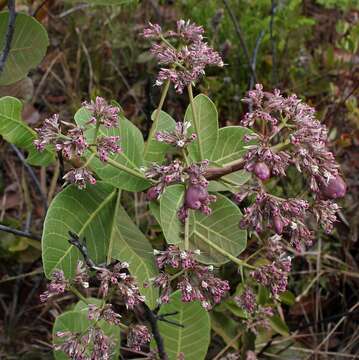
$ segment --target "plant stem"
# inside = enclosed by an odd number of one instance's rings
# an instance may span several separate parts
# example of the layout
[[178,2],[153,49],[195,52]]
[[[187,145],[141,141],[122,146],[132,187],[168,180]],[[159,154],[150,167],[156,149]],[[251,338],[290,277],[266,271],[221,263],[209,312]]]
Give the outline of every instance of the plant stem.
[[185,220],[185,231],[184,236],[185,234],[184,243],[184,247],[187,252],[189,249],[189,216],[187,216]]
[[187,88],[188,90],[188,94],[190,102],[192,113],[192,115],[193,125],[198,138],[198,145],[200,156],[201,159],[204,160],[204,156],[203,151],[199,138],[200,134],[199,133],[199,126],[197,116],[195,109],[193,93],[191,84],[189,84]]
[[188,165],[189,167],[190,163],[187,156],[186,151],[186,150],[187,149],[183,148],[182,147],[181,152],[186,164],[187,167]]
[[96,123],[96,125],[94,134],[93,143],[94,144],[96,145],[96,142],[100,126],[100,122],[97,118]]
[[175,274],[169,278],[169,282],[170,282],[182,275],[185,271],[186,270],[181,270],[181,271]]
[[84,297],[74,286],[70,285],[69,288],[70,291],[85,303],[88,305],[91,303],[87,300],[88,299]]
[[195,234],[203,241],[208,245],[235,263],[240,266],[249,267],[247,268],[255,269],[255,267],[237,258],[223,249],[217,245],[208,240],[207,238],[200,233],[196,231],[195,230]]
[[2,51],[0,54],[0,75],[4,69],[5,65],[5,64],[10,53],[12,40],[15,30],[16,13],[15,4],[15,0],[8,0],[8,7],[9,13],[7,29],[4,41],[4,46]]
[[[110,158],[108,158],[107,161],[108,164],[112,165],[112,166],[128,173],[129,174],[137,177],[147,181],[152,181],[145,177],[145,175],[138,171],[128,167]],[[91,149],[92,153],[96,156],[98,157],[95,151],[96,150]]]
[[[148,141],[150,139],[154,136],[154,132],[155,132],[158,126],[158,123],[161,111],[163,107],[163,105],[169,89],[170,82],[171,81],[167,80],[164,85],[163,89],[162,89],[160,101],[156,110],[155,117],[151,128],[150,133],[148,137]],[[145,146],[145,154],[149,142],[147,141],[146,145]]]

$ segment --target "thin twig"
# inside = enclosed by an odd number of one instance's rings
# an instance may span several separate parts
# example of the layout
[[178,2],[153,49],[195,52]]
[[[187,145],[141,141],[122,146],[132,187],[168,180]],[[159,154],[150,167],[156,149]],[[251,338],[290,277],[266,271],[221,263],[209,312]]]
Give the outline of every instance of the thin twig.
[[0,231],[1,231],[24,237],[36,240],[41,240],[41,237],[37,235],[33,234],[29,232],[23,231],[16,229],[0,224]]
[[168,357],[165,351],[163,339],[160,333],[157,322],[158,320],[156,316],[150,309],[146,304],[142,304],[145,311],[145,315],[151,327],[151,330],[155,341],[157,345],[158,353],[160,359],[163,360],[168,360]]
[[[256,42],[255,46],[253,50],[251,62],[251,66],[255,72],[256,67],[257,59],[258,52],[260,44],[265,34],[265,30],[262,30],[258,36],[256,40]],[[253,76],[251,76],[250,79],[250,84],[249,89],[252,90],[255,84],[255,82]]]
[[272,57],[272,82],[274,86],[277,84],[277,70],[276,65],[277,67],[275,41],[273,34],[273,29],[275,12],[276,12],[277,5],[275,0],[271,0],[271,14],[269,27]]
[[[168,360],[168,357],[165,351],[163,339],[159,331],[158,324],[157,325],[158,319],[155,313],[144,303],[142,305],[146,319],[149,323],[151,327],[152,333],[158,349],[158,353],[161,360]],[[68,242],[78,248],[84,259],[88,267],[93,270],[98,270],[100,269],[90,257],[88,251],[85,241],[81,241],[77,234],[73,233],[74,232],[69,231],[70,238]]]
[[5,44],[2,52],[0,56],[0,75],[4,69],[5,65],[6,62],[10,52],[11,46],[11,44],[13,37],[15,29],[16,12],[15,5],[15,0],[8,0],[8,6],[9,14],[7,31],[5,37]]
[[215,180],[220,178],[221,177],[229,174],[235,172],[244,168],[245,163],[242,158],[238,160],[233,162],[222,167],[212,167],[207,169],[204,174],[207,180]]
[[33,12],[32,16],[36,18],[36,17],[38,13],[42,8],[49,0],[43,0],[36,8]]
[[71,245],[75,246],[80,252],[83,257],[86,264],[90,270],[98,270],[99,268],[95,263],[90,257],[88,253],[88,250],[85,241],[81,241],[77,234],[73,233],[74,232],[69,231],[69,235],[70,237],[68,241]]
[[256,79],[256,74],[251,64],[250,57],[248,49],[244,40],[243,34],[239,23],[229,4],[227,0],[222,0],[234,26],[235,30],[237,34],[247,63],[254,81],[254,82],[258,81]]
[[24,156],[20,150],[13,144],[10,144],[10,146],[16,154],[29,174],[32,179],[39,194],[42,200],[45,210],[46,211],[48,207],[47,198],[43,192],[39,181],[31,166],[28,165]]

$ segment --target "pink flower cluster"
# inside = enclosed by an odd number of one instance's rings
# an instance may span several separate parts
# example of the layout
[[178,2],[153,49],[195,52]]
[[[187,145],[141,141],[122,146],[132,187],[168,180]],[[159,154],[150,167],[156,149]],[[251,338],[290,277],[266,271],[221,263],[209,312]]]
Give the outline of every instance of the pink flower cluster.
[[120,109],[116,106],[109,105],[104,98],[97,96],[95,100],[96,101],[84,102],[83,101],[83,105],[86,110],[88,110],[91,115],[91,119],[87,122],[95,125],[98,122],[106,127],[111,128],[111,127],[116,128],[118,127],[118,120],[120,112]]
[[[95,146],[99,157],[101,161],[106,162],[110,154],[115,154],[121,152],[121,148],[118,144],[119,140],[119,136],[104,136],[96,137],[96,144],[88,144],[85,138],[84,131],[81,127],[77,127],[72,124],[64,123],[59,120],[59,115],[55,114],[50,118],[45,120],[42,127],[35,129],[38,135],[38,139],[34,140],[34,144],[38,151],[43,151],[47,145],[53,145],[57,151],[61,151],[64,158],[68,160],[75,158],[81,158],[90,146]],[[85,102],[83,105],[89,112],[91,116],[86,125],[93,124],[102,125],[106,127],[118,127],[119,108],[108,104],[103,98],[97,96],[96,100],[89,103]],[[96,180],[91,172],[83,167],[71,170],[63,177],[66,182],[75,184],[81,189],[85,188],[87,183],[95,184]],[[62,133],[61,125],[72,127],[66,133]]]
[[63,179],[67,182],[71,184],[76,184],[79,189],[84,189],[88,183],[93,185],[96,184],[96,180],[92,173],[87,169],[85,168],[74,168],[69,171],[64,175]]
[[88,310],[88,319],[91,320],[97,321],[102,320],[104,320],[110,324],[115,325],[120,325],[121,321],[120,322],[121,316],[121,315],[112,310],[112,304],[106,304],[102,307],[98,307],[98,306],[94,304],[90,304]]
[[177,122],[176,125],[175,130],[172,132],[161,131],[157,132],[155,136],[157,141],[176,146],[180,148],[183,148],[189,144],[197,138],[197,135],[193,132],[189,137],[187,133],[191,125],[190,122]]
[[150,168],[146,170],[145,175],[148,178],[157,180],[157,184],[149,189],[147,192],[147,199],[150,201],[158,199],[163,192],[166,186],[174,183],[181,182],[182,178],[183,166],[179,160],[174,160],[168,165],[163,165],[153,164]]
[[[346,190],[338,171],[339,166],[336,162],[333,153],[327,149],[327,128],[315,118],[315,110],[303,102],[294,95],[287,97],[283,96],[278,89],[271,93],[265,92],[262,85],[257,84],[255,90],[250,91],[243,101],[251,104],[254,111],[246,114],[242,121],[242,125],[254,128],[258,124],[257,144],[251,146],[245,157],[245,168],[249,171],[253,171],[260,179],[265,180],[272,175],[285,175],[286,168],[291,164],[295,165],[299,171],[305,173],[309,178],[309,185],[311,190],[316,193],[320,193],[327,198],[336,198],[344,196]],[[262,177],[255,172],[256,163],[265,163],[269,170],[268,176]],[[328,187],[339,187],[338,191],[328,191]],[[277,141],[284,138],[289,140],[281,143]]]
[[205,73],[205,66],[212,65],[223,67],[223,62],[219,54],[210,47],[203,40],[203,28],[194,24],[189,21],[179,20],[177,23],[177,30],[164,32],[158,24],[149,24],[148,28],[144,29],[143,36],[154,41],[151,48],[151,52],[156,58],[160,65],[167,66],[160,69],[156,83],[159,86],[168,80],[173,83],[175,88],[178,93],[182,93],[184,88],[196,81]]
[[127,346],[132,349],[136,351],[140,351],[142,347],[146,345],[151,341],[152,337],[152,336],[148,328],[144,325],[132,325],[134,326],[130,326],[127,337]]
[[[177,287],[181,292],[181,299],[185,302],[200,301],[202,305],[206,310],[210,310],[214,304],[218,304],[230,289],[228,281],[219,279],[213,275],[213,266],[204,266],[199,264],[195,257],[200,251],[184,251],[175,246],[169,246],[166,251],[159,251],[155,250],[156,259],[156,263],[159,269],[163,270],[167,267],[174,269],[179,270],[179,275],[173,275],[177,280]],[[161,289],[161,294],[160,299],[161,303],[165,303],[169,301],[169,297],[171,290],[171,286],[172,278],[167,274],[162,272],[154,279],[153,284]]]
[[309,227],[310,219],[314,216],[318,223],[324,228],[325,232],[330,233],[336,220],[336,213],[340,207],[332,200],[327,200],[315,199],[311,205],[308,201],[298,198],[285,199],[277,197],[263,191],[263,189],[248,188],[241,193],[236,194],[235,199],[238,203],[242,202],[248,195],[255,194],[255,200],[251,205],[244,209],[244,215],[240,222],[242,228],[253,230],[262,233],[268,229],[279,235],[283,235],[283,237],[289,240],[291,244],[296,250],[300,252],[306,247],[312,245],[314,238],[314,233]]
[[47,290],[43,293],[40,296],[40,298],[41,302],[45,302],[49,300],[52,297],[58,295],[63,294],[67,288],[68,288],[69,284],[68,280],[66,279],[62,270],[55,270],[52,274],[51,282],[47,286]]
[[132,276],[128,274],[128,264],[124,262],[115,264],[111,270],[107,268],[102,268],[98,269],[97,273],[97,277],[100,281],[100,287],[99,291],[102,297],[106,297],[109,291],[110,286],[117,293],[125,305],[127,309],[133,309],[137,305],[145,301],[145,297],[140,294],[138,286],[135,280]]
[[70,359],[77,360],[95,360],[100,359],[105,360],[109,360],[112,352],[113,344],[110,338],[103,331],[103,330],[96,326],[91,326],[83,333],[74,333],[69,331],[61,332],[57,332],[56,335],[59,338],[64,339],[64,341],[54,347],[56,351],[63,351]]
[[270,262],[270,264],[264,265],[251,272],[250,275],[259,283],[264,286],[269,288],[273,297],[277,299],[279,295],[287,290],[288,280],[288,275],[291,270],[291,258],[286,255],[280,242],[280,236],[275,235],[269,239],[269,244],[267,254],[267,258]]
[[246,287],[241,295],[234,297],[237,304],[245,310],[248,316],[248,318],[244,321],[247,328],[251,331],[257,335],[259,328],[269,328],[269,318],[274,315],[273,309],[270,307],[265,307],[257,304],[255,294],[251,288]]

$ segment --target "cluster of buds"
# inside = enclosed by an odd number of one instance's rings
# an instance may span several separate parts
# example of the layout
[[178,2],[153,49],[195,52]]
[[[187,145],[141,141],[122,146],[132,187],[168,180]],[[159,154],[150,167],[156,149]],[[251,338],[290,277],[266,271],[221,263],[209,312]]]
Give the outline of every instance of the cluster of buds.
[[272,230],[275,234],[280,235],[288,239],[291,244],[296,250],[300,252],[307,246],[311,246],[313,242],[314,236],[313,231],[308,227],[313,214],[318,223],[323,227],[326,233],[330,233],[336,220],[336,213],[340,207],[332,200],[323,200],[316,198],[311,204],[305,200],[297,198],[283,199],[264,192],[262,189],[251,188],[235,195],[235,199],[238,203],[242,202],[248,195],[255,194],[255,200],[251,205],[244,209],[244,215],[240,223],[241,228],[249,229],[261,233],[268,229]]
[[189,137],[188,130],[191,126],[190,122],[177,122],[176,125],[175,130],[171,132],[163,131],[159,131],[154,135],[157,141],[176,146],[176,147],[183,148],[192,142],[197,139],[197,135],[193,132]]
[[62,270],[55,270],[52,274],[51,282],[47,285],[47,289],[45,292],[40,295],[40,298],[41,302],[45,302],[49,300],[52,297],[58,295],[63,294],[68,287],[70,282],[66,279]]
[[[202,305],[206,310],[210,310],[214,304],[218,304],[230,289],[228,281],[215,277],[213,273],[213,267],[200,265],[194,257],[201,252],[188,250],[188,251],[181,250],[175,246],[169,246],[166,251],[159,251],[155,250],[156,259],[156,263],[159,269],[163,270],[167,267],[180,271],[174,276],[177,280],[177,287],[181,292],[181,299],[185,302],[200,301]],[[172,278],[167,274],[162,272],[154,279],[153,284],[161,289],[160,303],[165,303],[169,301],[169,297],[171,290],[171,286]]]
[[98,307],[98,306],[94,304],[90,304],[88,310],[88,316],[89,320],[99,321],[100,320],[104,320],[110,324],[113,325],[120,325],[120,323],[121,315],[112,310],[112,305],[110,304],[106,304],[102,307]]
[[103,125],[108,128],[118,128],[118,120],[120,109],[116,106],[109,105],[106,100],[101,97],[97,96],[95,101],[86,102],[86,101],[82,104],[85,109],[91,114],[91,119],[87,122],[94,125],[98,124]]
[[89,329],[81,333],[75,333],[67,331],[63,332],[57,332],[56,336],[64,341],[54,346],[55,350],[64,352],[70,359],[77,360],[97,360],[95,359],[109,360],[111,356],[112,352],[113,343],[110,338],[103,331],[103,330],[96,326],[90,326]]
[[199,165],[195,164],[190,165],[185,171],[188,176],[188,182],[185,194],[183,206],[179,209],[178,214],[179,218],[183,223],[189,215],[189,209],[198,210],[207,215],[211,215],[211,208],[209,207],[210,203],[216,201],[216,196],[208,194],[208,182],[203,174],[206,169],[208,165],[208,161],[204,159]]
[[[298,251],[302,250],[303,246],[311,246],[313,239],[313,233],[308,228],[305,223],[308,209],[310,204],[305,200],[293,198],[291,199],[282,199],[261,191],[255,192],[256,196],[254,203],[245,209],[243,218],[241,220],[240,227],[256,231],[260,234],[267,229],[272,229],[277,235],[285,234],[289,239],[291,243]],[[241,201],[253,191],[246,191],[236,195],[237,201]]]
[[134,277],[128,274],[128,264],[124,262],[122,263],[118,262],[111,269],[105,268],[99,268],[97,272],[97,277],[100,281],[100,285],[99,292],[102,297],[106,297],[109,292],[110,287],[118,294],[128,309],[133,309],[137,305],[145,301],[145,297],[141,295],[136,281]]
[[135,350],[136,351],[140,351],[142,347],[148,344],[151,340],[152,336],[148,328],[144,325],[132,325],[134,326],[130,326],[127,336],[127,346],[131,349]]
[[171,184],[180,182],[183,180],[182,177],[183,167],[180,161],[175,160],[168,165],[162,165],[154,164],[145,172],[145,176],[150,179],[154,179],[157,180],[157,184],[149,189],[147,192],[147,199],[150,201],[158,199],[163,192],[166,187]]
[[[59,120],[59,115],[55,114],[50,118],[45,120],[41,128],[35,129],[39,137],[33,142],[38,151],[43,151],[47,145],[53,145],[57,151],[61,152],[64,158],[68,160],[81,158],[90,146],[95,146],[99,157],[101,161],[106,162],[110,154],[115,154],[121,152],[121,148],[118,144],[119,140],[119,136],[103,136],[96,138],[94,144],[90,144],[86,141],[83,128]],[[90,113],[90,120],[84,125],[96,124],[97,129],[101,125],[108,127],[118,127],[118,121],[119,111],[118,107],[108,105],[106,101],[101,97],[97,97],[95,101],[90,103],[83,103],[84,108]],[[87,183],[94,184],[96,183],[94,176],[88,169],[83,167],[71,170],[63,177],[66,182],[75,184],[81,189],[85,188]],[[65,127],[71,127],[65,134],[61,129]]]
[[[256,122],[261,122],[258,127],[257,144],[249,146],[249,150],[244,157],[245,169],[254,172],[259,179],[266,180],[272,175],[285,175],[286,168],[291,164],[295,165],[298,171],[305,173],[309,178],[309,187],[314,193],[327,199],[335,199],[344,196],[346,191],[346,186],[338,171],[339,166],[335,160],[333,153],[327,149],[327,128],[315,118],[315,110],[303,102],[294,95],[285,98],[278,89],[272,93],[264,92],[262,85],[257,84],[255,90],[249,91],[248,95],[243,101],[252,105],[254,111],[246,114],[241,122],[244,126],[255,128]],[[284,143],[279,141],[285,139]]]
[[267,253],[267,257],[271,264],[264,265],[251,272],[250,275],[259,283],[264,286],[269,288],[273,297],[278,298],[280,294],[287,290],[288,280],[288,275],[291,270],[291,258],[284,252],[282,247],[280,243],[280,236],[276,235],[269,239],[269,244]]
[[257,335],[259,328],[269,328],[269,318],[273,316],[273,309],[270,307],[265,307],[257,304],[255,295],[252,289],[248,287],[243,292],[241,295],[234,297],[237,304],[245,310],[248,316],[245,322],[246,327],[251,331]]
[[172,82],[177,92],[182,93],[184,88],[193,83],[197,82],[200,76],[205,75],[205,66],[212,65],[223,67],[223,62],[219,54],[210,47],[203,40],[203,28],[194,24],[189,21],[178,20],[176,31],[163,31],[159,25],[150,23],[148,27],[144,29],[143,34],[145,38],[154,40],[150,51],[156,58],[159,64],[163,66],[159,72],[157,78],[156,85],[160,86],[166,81]]

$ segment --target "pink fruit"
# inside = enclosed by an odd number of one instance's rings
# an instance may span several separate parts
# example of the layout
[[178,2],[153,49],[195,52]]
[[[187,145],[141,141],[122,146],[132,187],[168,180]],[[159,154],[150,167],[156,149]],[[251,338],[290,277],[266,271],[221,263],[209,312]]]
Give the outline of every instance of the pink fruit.
[[263,162],[258,162],[254,167],[253,171],[258,178],[263,181],[266,180],[268,180],[270,177],[270,170],[268,166]]
[[331,178],[328,182],[329,183],[322,183],[322,186],[320,187],[320,191],[322,195],[326,198],[331,199],[336,199],[344,197],[346,193],[347,188],[346,184],[343,179],[339,174],[335,178]]

